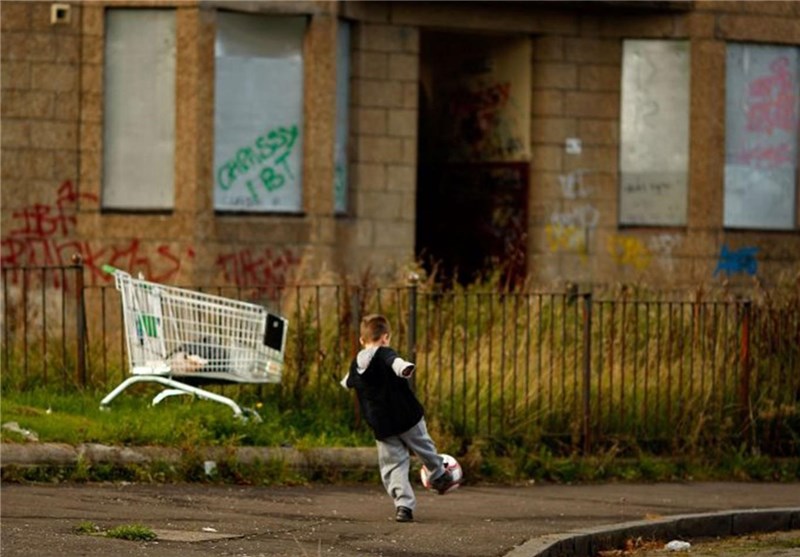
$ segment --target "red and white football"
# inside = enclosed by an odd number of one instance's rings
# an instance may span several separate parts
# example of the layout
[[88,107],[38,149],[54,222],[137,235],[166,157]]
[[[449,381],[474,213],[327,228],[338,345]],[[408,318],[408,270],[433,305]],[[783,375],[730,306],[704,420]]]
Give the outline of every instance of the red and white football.
[[[463,471],[459,463],[453,456],[446,454],[441,454],[446,468],[452,475],[454,483],[445,493],[447,493],[459,487],[463,479]],[[420,471],[421,484],[427,489],[431,489],[430,476],[429,470],[423,465]]]

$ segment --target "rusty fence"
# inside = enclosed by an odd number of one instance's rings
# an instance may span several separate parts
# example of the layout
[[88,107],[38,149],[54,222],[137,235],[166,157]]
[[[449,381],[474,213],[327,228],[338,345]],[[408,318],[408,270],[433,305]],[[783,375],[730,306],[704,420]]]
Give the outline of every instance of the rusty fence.
[[[281,385],[252,387],[260,399],[298,409],[308,401],[322,407],[348,405],[351,397],[338,384],[358,346],[358,319],[367,312],[384,312],[393,324],[393,346],[419,365],[414,387],[425,404],[430,420],[462,437],[511,438],[552,443],[566,451],[590,452],[611,447],[645,447],[664,454],[728,443],[757,447],[769,454],[800,453],[800,297],[796,291],[744,300],[721,295],[715,299],[658,294],[551,292],[505,292],[458,289],[442,291],[414,283],[390,288],[359,285],[310,285],[252,288],[224,287],[195,289],[262,304],[288,317],[290,325],[285,374]],[[86,277],[80,264],[69,267],[2,268],[2,340],[3,390],[34,387],[109,389],[128,375],[119,294],[105,277]]]

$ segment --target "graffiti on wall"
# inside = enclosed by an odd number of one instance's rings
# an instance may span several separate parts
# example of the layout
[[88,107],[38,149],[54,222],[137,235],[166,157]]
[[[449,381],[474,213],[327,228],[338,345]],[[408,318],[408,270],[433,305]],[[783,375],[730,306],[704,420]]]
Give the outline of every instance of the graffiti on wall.
[[798,60],[800,52],[796,47],[737,43],[728,45],[726,68],[726,150],[724,221],[725,227],[792,230],[795,223],[795,183],[798,143]]
[[456,156],[460,160],[505,160],[513,157],[523,151],[521,138],[516,137],[514,127],[506,114],[511,94],[511,82],[487,84],[477,88],[460,87],[450,98],[447,112],[452,125],[452,131],[457,140],[453,142],[461,147]]
[[[65,181],[58,187],[56,203],[50,205],[37,203],[12,212],[8,233],[2,238],[0,262],[4,268],[48,266],[67,266],[71,264],[73,255],[78,254],[86,271],[89,285],[110,282],[111,277],[101,270],[104,264],[130,272],[142,273],[145,278],[155,282],[168,283],[176,280],[184,260],[196,257],[193,247],[144,243],[139,237],[116,243],[80,240],[70,237],[76,232],[78,204],[82,201],[95,204],[99,201],[95,194],[80,193],[71,181]],[[240,286],[285,284],[291,268],[299,263],[299,257],[290,249],[278,250],[268,248],[261,250],[247,249],[219,255],[215,264],[229,282]],[[69,289],[66,279],[58,273],[52,273],[53,288]],[[19,280],[19,272],[13,271],[8,278],[16,284]]]
[[281,286],[286,284],[293,267],[299,264],[300,260],[299,256],[290,249],[274,249],[270,248],[256,249],[248,248],[226,253],[221,253],[216,259],[216,267],[222,271],[227,282],[234,284],[240,287],[257,286]]
[[[588,249],[588,238],[590,231],[598,225],[600,212],[589,203],[585,203],[566,211],[554,211],[550,216],[550,221],[545,227],[546,241],[551,252],[565,251],[578,254],[583,263],[587,263]],[[558,176],[563,198],[570,200],[583,199],[588,198],[591,192],[583,183],[583,178],[591,171],[584,169],[578,169],[568,174]]]
[[587,242],[587,237],[591,229],[595,228],[599,219],[599,212],[590,205],[584,205],[567,211],[555,212],[551,215],[551,221],[546,227],[546,234],[551,251],[567,251],[578,253],[584,261],[588,253]]
[[661,234],[648,238],[647,247],[653,255],[657,256],[659,262],[664,269],[670,272],[674,271],[674,265],[673,252],[681,243],[682,239],[679,235],[673,234]]
[[748,85],[747,130],[771,135],[776,128],[789,132],[794,132],[796,95],[788,57],[782,56],[772,62],[769,67],[771,73],[765,76],[754,79]]
[[227,202],[247,207],[260,205],[261,200],[260,195],[274,192],[284,187],[287,183],[295,178],[288,160],[296,146],[299,132],[297,124],[288,127],[278,126],[257,137],[251,144],[238,148],[233,156],[224,161],[216,170],[216,184],[223,191],[235,190],[236,194],[227,198]]
[[[796,116],[797,97],[788,57],[780,56],[769,64],[769,73],[751,80],[746,87],[746,110],[745,115],[747,132],[767,138],[772,138],[776,132],[796,133]],[[788,140],[779,144],[769,143],[746,144],[735,154],[734,159],[739,164],[767,168],[784,165],[791,165],[794,161],[793,146]]]
[[631,266],[638,270],[642,270],[648,267],[651,262],[652,255],[648,248],[640,238],[620,235],[612,235],[607,242],[607,249],[612,258],[618,265],[627,266]]
[[[95,194],[79,192],[73,182],[68,180],[58,187],[56,203],[50,205],[37,203],[12,212],[8,234],[1,239],[2,253],[0,261],[4,267],[47,266],[65,266],[71,264],[73,255],[80,255],[85,268],[89,271],[88,279],[92,285],[110,280],[109,276],[102,271],[102,265],[108,264],[121,269],[143,273],[150,281],[168,281],[176,276],[180,269],[182,257],[193,257],[195,252],[190,248],[177,252],[166,244],[157,245],[154,250],[144,246],[138,237],[121,243],[104,244],[71,238],[77,226],[76,215],[80,201],[96,204],[99,200]],[[57,288],[68,288],[57,273],[52,273],[53,286]],[[11,280],[18,281],[17,273],[11,273]]]
[[760,248],[755,247],[744,247],[737,250],[730,250],[724,243],[721,247],[719,258],[713,276],[716,277],[720,272],[724,273],[728,276],[743,273],[753,276],[757,273],[758,267],[758,262],[756,256]]
[[[599,224],[600,212],[588,202],[566,211],[554,211],[550,216],[550,222],[545,226],[546,240],[551,252],[565,252],[578,253],[582,263],[588,262],[588,241],[591,231]],[[608,237],[606,249],[616,264],[642,270],[650,266],[655,259],[665,270],[672,271],[674,266],[673,252],[683,239],[677,234],[661,234],[650,237],[646,241],[633,237],[615,234]],[[593,191],[584,183],[584,179],[591,171],[587,169],[580,169],[558,177],[562,197],[570,201],[588,200]]]
[[586,198],[592,193],[591,189],[584,186],[582,177],[592,171],[585,169],[578,169],[568,174],[558,176],[563,198],[572,200]]
[[532,54],[530,40],[517,37],[441,36],[431,36],[427,46],[432,72],[422,71],[423,90],[422,111],[426,114],[420,124],[428,131],[422,135],[437,138],[433,153],[449,163],[508,163],[528,160],[530,151],[531,71],[530,62]]

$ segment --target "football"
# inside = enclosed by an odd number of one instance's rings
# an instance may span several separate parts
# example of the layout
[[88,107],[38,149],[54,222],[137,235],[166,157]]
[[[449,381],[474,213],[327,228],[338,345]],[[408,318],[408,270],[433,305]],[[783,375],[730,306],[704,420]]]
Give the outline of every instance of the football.
[[[452,486],[444,492],[447,493],[459,487],[463,479],[463,471],[459,463],[453,456],[446,454],[441,454],[446,468],[451,474],[454,482]],[[421,484],[427,489],[431,489],[431,485],[429,477],[430,473],[427,468],[423,465],[420,471]]]

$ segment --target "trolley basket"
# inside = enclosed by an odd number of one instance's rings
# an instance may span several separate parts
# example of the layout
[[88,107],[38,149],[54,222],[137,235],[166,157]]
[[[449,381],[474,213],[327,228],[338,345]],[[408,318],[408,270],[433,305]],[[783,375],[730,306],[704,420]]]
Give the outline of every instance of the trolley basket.
[[204,389],[200,385],[277,383],[281,381],[288,328],[288,320],[259,305],[134,278],[129,273],[106,266],[103,270],[114,275],[116,287],[121,296],[127,353],[131,374],[101,401],[101,408],[107,408],[115,397],[132,384],[143,382],[158,383],[166,387],[153,398],[154,405],[169,396],[187,394],[228,405],[239,418],[246,413],[260,419],[254,411],[242,408],[230,398]]

